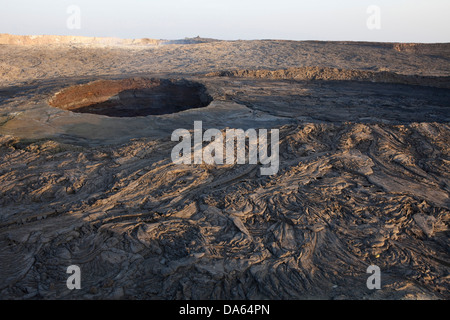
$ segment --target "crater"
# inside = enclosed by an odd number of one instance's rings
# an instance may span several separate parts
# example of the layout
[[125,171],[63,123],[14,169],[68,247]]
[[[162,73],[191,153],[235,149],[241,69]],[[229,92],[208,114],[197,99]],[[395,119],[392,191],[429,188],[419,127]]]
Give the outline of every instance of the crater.
[[194,108],[206,107],[213,99],[207,92],[206,87],[200,83],[186,80],[164,79],[132,78],[127,79],[113,80],[100,80],[81,85],[72,86],[62,90],[49,100],[49,104],[54,107],[78,113],[88,113],[108,116],[113,117],[136,117],[152,115],[159,115],[170,114]]

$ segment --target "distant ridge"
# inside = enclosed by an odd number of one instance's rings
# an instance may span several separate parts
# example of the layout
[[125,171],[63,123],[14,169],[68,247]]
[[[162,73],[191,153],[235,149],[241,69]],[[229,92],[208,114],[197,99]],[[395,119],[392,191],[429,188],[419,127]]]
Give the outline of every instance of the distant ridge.
[[0,44],[19,45],[39,45],[62,44],[89,44],[112,45],[156,45],[161,44],[163,40],[145,38],[139,39],[124,39],[112,37],[96,37],[74,36],[37,35],[13,35],[2,33],[0,36]]
[[0,44],[13,45],[40,45],[75,44],[102,45],[112,46],[147,45],[176,44],[193,44],[220,41],[215,39],[197,37],[193,38],[186,38],[178,40],[167,40],[146,38],[132,39],[125,39],[114,37],[97,37],[75,36],[44,35],[13,35],[5,33],[0,33]]

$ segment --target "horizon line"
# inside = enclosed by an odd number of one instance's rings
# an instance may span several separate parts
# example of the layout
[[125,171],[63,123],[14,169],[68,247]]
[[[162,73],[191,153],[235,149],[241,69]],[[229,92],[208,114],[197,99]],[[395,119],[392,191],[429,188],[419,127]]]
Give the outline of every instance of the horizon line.
[[5,32],[4,33],[0,33],[0,35],[7,35],[21,37],[61,37],[84,38],[97,38],[108,39],[131,40],[142,40],[144,39],[160,41],[176,41],[191,40],[200,39],[216,41],[226,41],[230,42],[235,41],[282,41],[305,42],[334,42],[375,43],[384,43],[393,44],[397,43],[412,44],[450,44],[450,42],[423,42],[397,41],[382,41],[360,40],[349,40],[345,39],[339,40],[301,39],[275,38],[255,38],[247,39],[243,38],[229,39],[222,39],[218,38],[197,36],[193,37],[175,38],[172,39],[168,38],[138,37],[134,38],[127,37],[113,36],[103,36],[81,35],[55,34],[17,34]]

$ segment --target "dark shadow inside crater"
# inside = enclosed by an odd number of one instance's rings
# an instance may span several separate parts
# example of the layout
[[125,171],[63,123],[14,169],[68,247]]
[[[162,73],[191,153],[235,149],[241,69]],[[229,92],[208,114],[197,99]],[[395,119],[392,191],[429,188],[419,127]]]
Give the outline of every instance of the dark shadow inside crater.
[[194,108],[206,107],[213,99],[208,93],[204,85],[200,83],[184,80],[170,80],[134,78],[135,79],[113,80],[102,80],[79,86],[70,87],[60,92],[50,101],[50,105],[66,110],[81,113],[87,113],[110,116],[111,117],[135,117],[153,115],[161,115],[175,113]]

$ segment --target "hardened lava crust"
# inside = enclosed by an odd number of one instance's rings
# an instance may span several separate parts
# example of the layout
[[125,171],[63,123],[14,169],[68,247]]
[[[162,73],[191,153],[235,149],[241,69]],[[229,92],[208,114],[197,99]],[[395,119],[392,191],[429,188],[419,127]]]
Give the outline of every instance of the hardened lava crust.
[[[148,40],[126,43],[62,41],[57,45],[46,37],[17,44],[12,36],[0,48],[0,260],[0,298],[6,299],[449,299],[450,135],[449,44],[403,44],[347,42],[245,41],[192,40],[169,43]],[[180,142],[171,140],[172,131],[181,128],[192,132],[194,121],[201,121],[204,129],[215,128],[219,130],[260,128],[279,129],[279,171],[274,175],[260,175],[261,164],[176,164],[170,159],[173,148]],[[68,266],[80,266],[82,288],[71,291],[66,284]],[[378,266],[381,273],[381,290],[367,288],[368,266]]]

